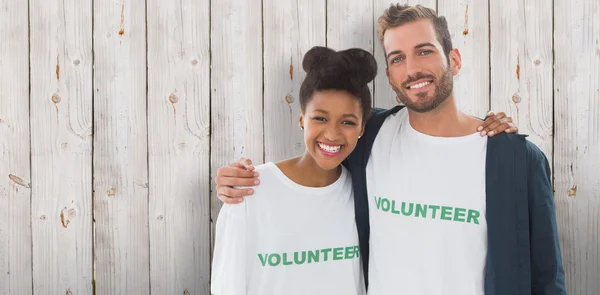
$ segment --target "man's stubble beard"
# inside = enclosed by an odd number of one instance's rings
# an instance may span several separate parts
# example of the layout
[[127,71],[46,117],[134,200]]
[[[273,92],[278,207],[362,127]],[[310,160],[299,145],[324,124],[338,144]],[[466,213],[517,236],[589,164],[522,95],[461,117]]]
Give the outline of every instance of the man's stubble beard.
[[[428,95],[425,92],[416,94],[420,102],[424,99],[425,103],[413,102],[408,96],[406,91],[400,90],[405,88],[406,84],[425,78],[432,77],[431,75],[426,75],[419,73],[413,77],[409,77],[399,88],[392,84],[391,87],[397,95],[397,99],[405,105],[410,110],[420,113],[425,113],[433,110],[445,101],[451,94],[453,90],[453,75],[452,70],[449,66],[437,84],[434,85],[435,89],[434,94],[430,97],[424,98]],[[436,82],[435,78],[433,82]]]

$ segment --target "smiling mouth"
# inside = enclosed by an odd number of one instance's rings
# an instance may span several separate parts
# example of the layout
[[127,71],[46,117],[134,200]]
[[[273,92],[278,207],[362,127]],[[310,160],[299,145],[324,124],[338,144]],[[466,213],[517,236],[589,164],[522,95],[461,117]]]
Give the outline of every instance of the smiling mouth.
[[327,153],[331,154],[335,154],[339,153],[343,145],[329,145],[319,142],[317,142],[317,144],[321,150]]
[[414,90],[415,89],[419,89],[424,87],[432,83],[432,81],[425,81],[423,82],[411,85],[407,87],[406,88],[406,89],[410,89]]

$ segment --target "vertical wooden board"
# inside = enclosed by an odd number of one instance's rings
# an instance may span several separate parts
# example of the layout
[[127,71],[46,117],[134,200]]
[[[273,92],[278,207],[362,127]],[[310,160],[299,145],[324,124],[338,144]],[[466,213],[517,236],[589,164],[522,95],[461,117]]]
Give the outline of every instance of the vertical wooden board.
[[[149,181],[150,284],[152,294],[209,294],[210,221],[209,192],[209,61],[209,0],[194,1],[190,0],[172,1],[149,0],[147,5],[148,49],[148,123]],[[240,64],[247,61],[240,59]]]
[[373,53],[373,36],[372,32],[373,26],[373,2],[360,0],[327,0],[327,46],[335,50],[342,50],[350,48],[360,48]]
[[590,295],[598,294],[600,283],[598,277],[600,273],[600,179],[597,174],[600,169],[600,104],[600,27],[600,3],[595,0],[580,0],[574,1],[556,0],[554,10],[555,32],[554,44],[555,52],[554,89],[555,101],[554,116],[555,120],[554,167],[555,193],[559,233],[567,282],[567,294]]
[[[213,185],[218,168],[245,157],[252,159],[255,164],[263,163],[263,68],[262,35],[262,20],[261,1],[257,0],[248,1],[238,0],[224,0],[211,3],[211,52],[212,56],[211,77],[211,181]],[[213,188],[211,203],[212,236],[210,244],[214,244],[214,225],[222,204],[217,198]]]
[[31,105],[32,196],[33,294],[92,294],[92,92],[92,1],[50,1],[30,0],[30,49]]
[[484,118],[490,106],[489,55],[489,30],[488,1],[468,0],[458,1],[439,1],[438,6],[438,13],[446,18],[452,38],[453,47],[458,49],[462,57],[462,67],[458,75],[454,77],[454,92],[458,106],[463,112],[477,117]]
[[[343,50],[351,48],[360,48],[369,52],[373,53],[373,44],[374,38],[373,33],[373,1],[357,0],[327,0],[327,17],[326,21],[327,29],[327,46],[335,50]],[[368,85],[373,95],[373,82]]]
[[326,4],[324,0],[312,0],[308,1],[292,0],[265,0],[263,4],[264,29],[264,117],[265,161],[277,161],[302,154],[305,149],[303,133],[298,124],[298,119],[300,112],[299,89],[306,74],[302,67],[303,55],[314,46],[325,46],[326,40],[325,21],[326,17],[325,12]]
[[94,184],[94,253],[96,294],[150,294],[149,285],[148,189],[146,98],[146,41],[145,0],[136,0],[127,2],[99,1],[94,2],[94,149],[93,165]]
[[549,16],[552,12],[552,2],[546,1],[523,1],[511,0],[506,2],[490,1],[490,7],[491,87],[491,109],[497,112],[502,111],[507,112],[515,121],[519,127],[519,132],[529,135],[528,139],[540,147],[549,158],[552,154],[553,137],[552,98],[552,81],[553,65],[552,52],[553,48],[552,39],[552,20]]
[[0,0],[0,49],[0,208],[0,294],[4,295],[15,294],[32,294],[31,241],[31,197],[29,106],[28,7],[27,2],[17,1]]
[[374,106],[381,108],[392,108],[400,103],[396,98],[396,94],[391,88],[385,72],[387,66],[383,48],[377,34],[377,23],[380,16],[389,8],[391,4],[401,3],[402,4],[415,5],[419,4],[429,8],[436,9],[436,0],[405,0],[401,1],[379,0],[373,0],[374,12],[373,20],[374,22],[373,27],[374,53],[378,66],[378,73],[373,82],[373,90],[374,94],[373,98],[374,102]]

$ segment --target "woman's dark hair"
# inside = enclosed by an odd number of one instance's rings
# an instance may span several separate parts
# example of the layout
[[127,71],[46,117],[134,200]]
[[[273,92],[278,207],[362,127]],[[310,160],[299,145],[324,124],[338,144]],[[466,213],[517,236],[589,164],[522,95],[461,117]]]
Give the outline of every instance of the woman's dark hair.
[[305,54],[302,65],[307,74],[300,88],[300,106],[303,113],[307,104],[311,99],[315,92],[327,90],[339,90],[346,91],[356,97],[361,102],[362,110],[363,124],[365,124],[371,112],[371,94],[367,84],[375,78],[377,71],[377,66],[376,61],[372,54],[364,50],[355,48],[339,51],[335,51],[329,48],[317,46],[312,48]]

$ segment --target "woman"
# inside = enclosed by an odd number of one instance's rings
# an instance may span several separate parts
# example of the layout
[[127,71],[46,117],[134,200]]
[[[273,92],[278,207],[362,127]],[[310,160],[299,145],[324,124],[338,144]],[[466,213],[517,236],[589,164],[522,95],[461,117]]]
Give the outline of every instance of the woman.
[[340,164],[355,147],[364,130],[364,126],[371,111],[371,96],[367,84],[373,80],[377,71],[376,61],[370,53],[360,49],[351,49],[337,52],[323,47],[314,47],[304,56],[303,67],[307,74],[300,90],[301,113],[298,124],[304,131],[306,150],[302,155],[275,163],[268,163],[255,167],[261,176],[261,186],[255,188],[254,196],[240,205],[223,205],[216,226],[216,238],[212,277],[212,293],[216,295],[245,294],[346,294],[365,294],[354,212],[351,178],[347,170]]

